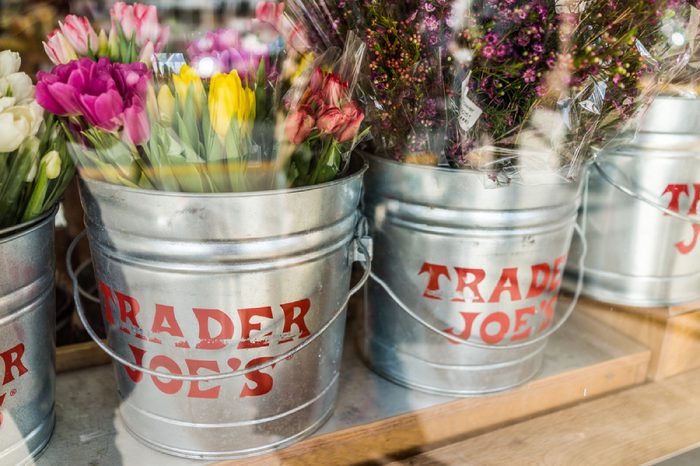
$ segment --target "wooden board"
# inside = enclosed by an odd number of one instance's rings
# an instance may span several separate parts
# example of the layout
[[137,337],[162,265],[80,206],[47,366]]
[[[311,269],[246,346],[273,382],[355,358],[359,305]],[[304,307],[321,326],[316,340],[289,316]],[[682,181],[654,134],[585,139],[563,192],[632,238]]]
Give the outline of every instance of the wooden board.
[[596,362],[582,367],[569,367],[558,372],[545,369],[541,377],[518,389],[490,396],[466,398],[443,402],[434,406],[396,416],[321,434],[279,452],[248,460],[222,463],[228,465],[342,465],[374,461],[381,462],[410,455],[429,445],[433,446],[448,443],[457,438],[489,430],[533,416],[641,383],[645,380],[650,358],[649,351],[600,323],[583,315],[575,315],[550,344],[547,350],[566,360],[567,352],[588,351],[597,353]]
[[666,458],[700,445],[700,370],[695,370],[679,376],[634,388],[584,404],[457,442],[392,464],[421,466],[436,465],[446,466],[470,464],[487,465],[522,464],[554,465],[571,464],[611,465],[615,464],[638,465]]
[[110,362],[110,359],[93,341],[83,343],[58,347],[56,351],[56,369],[58,373],[81,369],[107,364]]
[[672,306],[650,307],[642,307],[613,304],[597,301],[589,298],[581,297],[579,301],[578,307],[589,307],[593,306],[599,308],[604,308],[612,310],[619,310],[660,317],[661,316],[668,318],[692,312],[700,311],[700,301],[696,301]]
[[632,338],[650,348],[652,354],[648,376],[649,380],[657,380],[700,367],[700,311],[680,313],[671,313],[668,309],[646,310],[641,311],[637,309],[619,307],[584,299],[579,305],[580,310],[600,321],[619,332]]

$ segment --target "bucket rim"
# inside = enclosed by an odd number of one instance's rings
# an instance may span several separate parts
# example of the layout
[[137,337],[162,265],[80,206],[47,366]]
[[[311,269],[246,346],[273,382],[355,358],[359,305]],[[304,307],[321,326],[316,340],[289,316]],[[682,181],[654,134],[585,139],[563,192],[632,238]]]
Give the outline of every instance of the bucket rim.
[[[452,168],[444,166],[425,165],[400,162],[373,154],[367,153],[363,153],[363,157],[374,163],[384,164],[389,166],[400,167],[405,167],[409,169],[421,170],[425,173],[432,172],[438,173],[453,174],[447,176],[461,176],[465,177],[478,176],[485,176],[498,173],[499,169],[487,170],[479,170],[471,168]],[[546,172],[542,172],[543,174],[552,175],[557,182],[553,183],[545,183],[545,185],[568,185],[581,179],[579,175],[572,180],[568,180],[562,176],[558,175],[555,170]],[[526,184],[521,184],[516,182],[508,185],[499,187],[499,189],[506,188],[509,186],[529,186]],[[581,164],[583,168],[591,162],[587,159]],[[539,185],[528,185],[531,186],[541,186]]]
[[346,174],[340,178],[328,182],[295,188],[290,188],[255,191],[210,193],[201,193],[170,191],[164,191],[139,188],[134,188],[79,176],[79,182],[91,186],[95,186],[102,190],[119,191],[125,191],[134,194],[139,194],[147,196],[177,198],[200,199],[227,199],[240,198],[263,197],[288,194],[294,194],[325,189],[349,183],[361,179],[369,167],[364,155],[354,154],[353,158],[350,162],[350,173]]
[[0,230],[0,243],[8,242],[17,238],[31,233],[41,228],[55,216],[59,208],[58,203],[55,206],[36,218],[26,222]]

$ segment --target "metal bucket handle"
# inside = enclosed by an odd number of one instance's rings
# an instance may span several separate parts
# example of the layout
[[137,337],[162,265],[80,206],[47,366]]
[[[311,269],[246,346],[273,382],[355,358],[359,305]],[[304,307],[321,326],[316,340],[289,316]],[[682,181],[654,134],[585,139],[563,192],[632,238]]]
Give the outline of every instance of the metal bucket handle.
[[351,288],[339,308],[323,326],[311,336],[295,347],[261,364],[244,369],[216,374],[206,375],[181,375],[153,370],[139,365],[125,359],[118,354],[98,336],[87,320],[81,301],[82,291],[78,282],[77,274],[72,265],[72,257],[76,247],[86,236],[85,230],[76,237],[68,248],[66,261],[68,274],[73,284],[73,295],[77,312],[81,322],[89,335],[99,347],[113,359],[125,366],[152,376],[167,379],[189,381],[205,381],[222,380],[245,375],[274,365],[291,357],[311,344],[333,324],[343,312],[348,304],[351,297],[361,289],[371,274],[371,254],[367,245],[368,238],[362,237],[354,237],[355,251],[361,254],[361,260],[355,255],[352,262],[360,262],[364,270],[363,275],[357,284]]
[[656,209],[665,214],[690,223],[700,225],[700,218],[696,217],[691,217],[671,210],[648,197],[625,186],[623,186],[614,181],[613,179],[603,168],[596,157],[593,161],[593,163],[599,173],[605,181],[623,193]]
[[572,314],[580,298],[583,286],[585,267],[585,258],[587,254],[587,244],[585,233],[587,218],[587,204],[589,175],[587,172],[584,184],[582,225],[576,223],[574,227],[581,243],[582,251],[579,258],[578,269],[579,269],[576,290],[571,303],[561,318],[545,332],[534,338],[521,343],[502,345],[492,345],[482,344],[460,338],[436,327],[418,315],[398,297],[387,283],[370,270],[369,277],[380,285],[401,309],[417,322],[433,332],[456,343],[480,349],[502,349],[506,350],[526,347],[549,338],[552,334],[559,330]]

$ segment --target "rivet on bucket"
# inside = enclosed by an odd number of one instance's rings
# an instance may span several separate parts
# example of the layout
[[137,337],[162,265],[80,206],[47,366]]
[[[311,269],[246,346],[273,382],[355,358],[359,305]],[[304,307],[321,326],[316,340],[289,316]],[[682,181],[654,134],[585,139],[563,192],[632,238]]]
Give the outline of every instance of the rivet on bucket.
[[360,344],[364,357],[373,369],[395,382],[424,391],[450,395],[467,395],[499,391],[519,385],[535,375],[540,366],[548,332],[556,329],[564,319],[554,322],[561,277],[573,233],[581,192],[579,183],[568,183],[555,177],[541,179],[537,186],[516,185],[487,189],[481,173],[408,165],[372,158],[366,181],[366,213],[371,223],[375,249],[373,273],[378,279],[371,281],[367,289],[365,314]]
[[113,357],[129,364],[115,364],[121,402],[119,411],[130,433],[155,449],[180,456],[211,459],[244,457],[279,448],[310,434],[330,415],[336,395],[352,263],[363,246],[355,237],[361,218],[358,208],[364,168],[358,166],[350,176],[321,186],[286,191],[224,195],[183,195],[126,189],[84,180],[81,187],[94,265]]
[[0,464],[22,464],[39,454],[49,441],[55,422],[54,406],[55,376],[54,356],[55,352],[54,250],[53,227],[55,210],[28,224],[0,232]]

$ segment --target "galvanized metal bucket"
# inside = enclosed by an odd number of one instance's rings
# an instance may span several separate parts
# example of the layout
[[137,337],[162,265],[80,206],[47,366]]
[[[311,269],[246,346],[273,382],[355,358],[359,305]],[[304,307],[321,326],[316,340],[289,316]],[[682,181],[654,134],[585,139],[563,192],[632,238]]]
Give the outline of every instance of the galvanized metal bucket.
[[55,385],[55,318],[54,277],[55,268],[54,249],[54,222],[55,210],[30,223],[0,231],[0,464],[6,465],[28,463],[42,451],[50,439],[55,423],[54,403]]
[[[81,180],[81,191],[96,277],[111,349],[97,340],[114,359],[121,401],[119,412],[128,430],[138,439],[157,450],[184,457],[211,459],[245,457],[281,448],[310,434],[330,416],[336,396],[352,267],[363,247],[357,237],[363,219],[358,209],[365,167],[358,164],[348,177],[324,185],[292,190],[219,195],[195,195],[130,189],[89,180]],[[361,282],[349,292],[360,290]]]
[[372,157],[366,180],[365,212],[369,219],[374,243],[373,272],[366,290],[366,299],[360,347],[365,360],[375,371],[395,382],[422,391],[459,396],[488,393],[507,389],[523,383],[535,375],[541,365],[547,337],[559,328],[573,310],[573,304],[558,318],[555,312],[561,277],[574,230],[581,192],[580,183],[568,183],[554,175],[543,175],[527,182],[538,185],[515,184],[505,187],[490,187],[484,173],[402,164]]
[[[700,219],[697,215],[700,198],[700,99],[661,96],[657,98],[644,118],[639,131],[630,143],[598,154],[596,162],[591,168],[586,237],[590,249],[585,261],[584,294],[596,300],[623,305],[645,307],[667,306],[700,300]],[[567,275],[574,276],[579,268],[573,263],[568,266]],[[570,289],[574,284],[570,279],[566,283]]]

